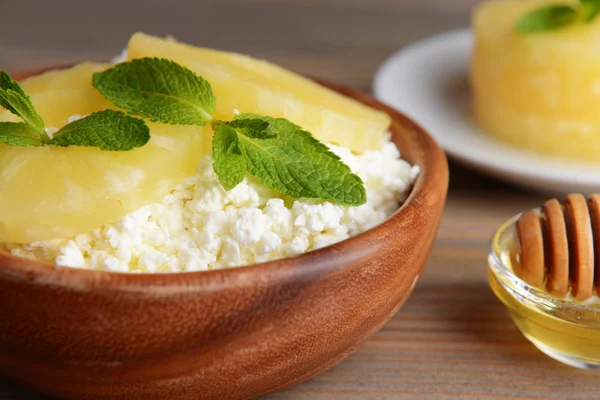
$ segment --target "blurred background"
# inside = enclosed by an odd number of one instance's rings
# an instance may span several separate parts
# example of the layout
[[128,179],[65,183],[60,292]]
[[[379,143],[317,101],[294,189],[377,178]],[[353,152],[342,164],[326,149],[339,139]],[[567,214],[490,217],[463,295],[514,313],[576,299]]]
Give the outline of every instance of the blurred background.
[[436,33],[468,25],[470,10],[479,0],[194,0],[105,0],[101,1],[71,0],[0,0],[3,18],[0,27],[0,68],[10,71],[94,58],[106,58],[116,54],[124,47],[129,36],[136,31],[159,35],[172,35],[179,40],[198,45],[241,52],[270,60],[297,71],[335,80],[340,83],[362,89],[369,89],[373,74],[386,57],[405,44]]

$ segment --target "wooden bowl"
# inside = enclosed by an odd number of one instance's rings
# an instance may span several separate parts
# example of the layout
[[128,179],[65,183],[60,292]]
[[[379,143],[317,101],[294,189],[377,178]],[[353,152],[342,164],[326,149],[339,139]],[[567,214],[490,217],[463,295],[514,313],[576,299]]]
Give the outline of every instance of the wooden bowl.
[[383,325],[408,298],[425,264],[438,228],[447,190],[448,172],[445,156],[433,139],[407,117],[376,101],[370,96],[330,84],[324,84],[337,91],[386,112],[393,118],[393,139],[407,161],[421,166],[421,172],[407,201],[390,219],[369,231],[334,245],[295,257],[245,267],[204,272],[160,274],[127,274],[99,272],[59,267],[0,253],[0,374],[39,391],[65,399],[170,399],[243,399],[258,396],[305,380],[333,366],[353,351]]

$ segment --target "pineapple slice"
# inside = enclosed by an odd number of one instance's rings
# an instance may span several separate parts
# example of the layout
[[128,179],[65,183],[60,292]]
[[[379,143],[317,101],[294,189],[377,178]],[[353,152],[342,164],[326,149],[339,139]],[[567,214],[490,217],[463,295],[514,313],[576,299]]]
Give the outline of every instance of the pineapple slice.
[[[68,123],[68,118],[73,115],[86,115],[96,111],[107,109],[117,109],[111,102],[106,99],[96,90],[92,87],[88,88],[77,88],[34,93],[30,95],[30,99],[37,110],[44,120],[46,127],[51,127],[60,128]],[[5,121],[18,122],[20,119],[3,108],[0,112],[0,121]]]
[[36,93],[41,92],[69,89],[75,89],[84,88],[93,89],[91,78],[93,73],[103,71],[113,66],[111,64],[87,62],[84,62],[67,69],[62,69],[50,71],[24,80],[20,83],[26,93],[31,96]]
[[[53,127],[60,128],[66,125],[70,116],[77,115],[81,116],[90,114],[93,112],[108,109],[118,109],[111,102],[106,99],[96,90],[92,87],[88,88],[80,88],[59,90],[44,92],[38,92],[29,96],[36,109],[42,117],[46,127]],[[0,120],[9,121],[19,121],[18,117],[5,110],[0,115]]]
[[[20,83],[24,90],[30,97],[34,105],[44,120],[46,127],[54,127],[59,128],[67,124],[67,118],[72,115],[86,115],[93,112],[109,108],[115,109],[117,108],[92,86],[92,74],[110,68],[111,64],[104,64],[85,62],[68,69],[53,70],[24,80]],[[4,109],[0,109],[0,121],[19,121],[19,118]],[[71,115],[66,115],[64,108],[67,104]],[[63,105],[57,107],[56,104]]]
[[[143,206],[158,200],[186,178],[193,175],[200,157],[211,151],[211,129],[189,126],[174,126],[155,123],[150,123],[151,140],[146,146],[127,152],[115,152],[103,151],[97,148],[44,146],[40,147],[13,147],[0,143],[0,238],[0,242],[25,243],[35,241],[68,237],[88,232],[105,224],[114,221]],[[66,124],[69,116],[76,114],[87,114],[112,106],[93,89],[84,87],[35,93],[30,97],[48,126],[60,128]],[[0,120],[13,120],[9,113],[2,113]]]
[[128,59],[148,57],[168,58],[189,68],[209,81],[217,98],[216,118],[228,120],[234,117],[234,109],[244,112],[249,112],[276,117],[284,117],[310,131],[320,140],[345,146],[357,152],[361,152],[378,147],[390,124],[390,117],[385,113],[373,109],[321,86],[310,80],[271,64],[242,55],[195,47],[173,41],[137,33],[131,38],[128,48]]
[[204,146],[201,128],[179,127],[151,124],[151,142],[144,147],[127,152],[107,152],[95,148],[75,147],[64,148],[51,146],[35,147],[12,147],[0,143],[0,242],[25,243],[35,241],[68,237],[87,232],[113,221],[145,205],[158,200],[195,171],[200,155],[211,149]]
[[[600,33],[600,17],[588,25],[582,23],[561,30],[532,34],[523,34],[516,31],[515,26],[518,19],[530,11],[543,5],[556,4],[556,0],[494,0],[481,5],[474,12],[473,21],[476,43],[471,66],[471,79],[474,98],[473,108],[476,119],[487,133],[516,146],[550,155],[589,161],[600,161],[600,49],[597,44]],[[561,3],[578,4],[575,0],[568,0]]]

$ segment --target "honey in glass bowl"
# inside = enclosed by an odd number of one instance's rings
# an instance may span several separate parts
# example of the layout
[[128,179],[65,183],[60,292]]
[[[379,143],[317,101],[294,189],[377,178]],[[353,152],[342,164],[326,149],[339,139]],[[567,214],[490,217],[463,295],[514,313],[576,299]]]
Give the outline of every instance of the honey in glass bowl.
[[566,364],[580,368],[600,368],[600,299],[597,295],[584,302],[576,301],[571,295],[561,298],[551,295],[544,290],[534,287],[518,277],[513,268],[514,257],[510,254],[514,250],[516,237],[515,224],[520,216],[516,216],[505,223],[493,236],[488,257],[490,286],[496,295],[508,309],[515,324],[528,340],[547,355]]

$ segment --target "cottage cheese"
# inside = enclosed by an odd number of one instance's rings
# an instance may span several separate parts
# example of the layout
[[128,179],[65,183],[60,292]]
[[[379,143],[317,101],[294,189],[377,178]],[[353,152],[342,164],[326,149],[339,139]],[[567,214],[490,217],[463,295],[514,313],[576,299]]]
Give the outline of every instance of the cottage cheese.
[[355,155],[347,148],[331,145],[331,149],[364,181],[367,191],[367,203],[359,207],[342,206],[323,201],[287,199],[250,176],[231,191],[224,190],[213,170],[211,156],[204,157],[199,164],[197,175],[189,179],[158,202],[142,208],[126,216],[120,221],[72,238],[15,245],[3,245],[5,249],[18,256],[52,262],[62,266],[109,271],[154,273],[196,271],[241,266],[295,255],[335,243],[362,232],[380,223],[392,214],[405,199],[419,171],[418,167],[403,161],[396,146],[387,138],[378,150]]

